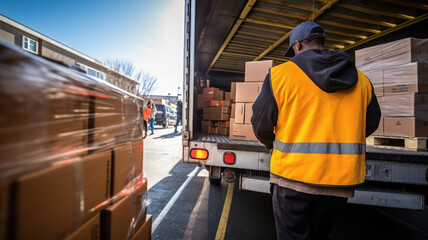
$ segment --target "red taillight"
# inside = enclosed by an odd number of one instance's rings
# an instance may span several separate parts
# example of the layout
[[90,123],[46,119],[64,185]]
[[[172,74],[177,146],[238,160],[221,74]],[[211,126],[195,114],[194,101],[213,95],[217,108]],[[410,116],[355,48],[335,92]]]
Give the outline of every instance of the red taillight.
[[231,152],[227,152],[225,153],[224,154],[224,159],[223,159],[225,164],[231,165],[235,164],[235,154]]
[[196,159],[202,160],[206,160],[208,157],[208,151],[206,149],[202,149],[194,148],[196,149],[191,149],[190,154],[191,158]]

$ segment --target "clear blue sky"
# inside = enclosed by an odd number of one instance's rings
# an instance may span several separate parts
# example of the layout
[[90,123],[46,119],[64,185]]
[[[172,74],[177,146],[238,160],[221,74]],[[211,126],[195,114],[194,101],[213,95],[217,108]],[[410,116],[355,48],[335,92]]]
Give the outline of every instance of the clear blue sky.
[[150,73],[158,77],[158,90],[154,93],[176,95],[178,87],[182,88],[182,69],[184,6],[184,0],[106,0],[102,1],[88,0],[65,1],[53,0],[32,1],[28,0],[1,0],[0,7],[0,13],[57,41],[100,61],[104,61],[108,59],[128,59],[134,62],[137,68]]

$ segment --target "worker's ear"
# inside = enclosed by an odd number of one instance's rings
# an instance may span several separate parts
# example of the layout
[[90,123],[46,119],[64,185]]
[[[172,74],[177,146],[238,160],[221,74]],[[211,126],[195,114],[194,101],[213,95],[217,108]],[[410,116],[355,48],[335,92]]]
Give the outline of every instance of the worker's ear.
[[298,51],[300,52],[302,48],[302,46],[301,42],[300,42],[296,40],[295,39],[295,44]]
[[301,44],[296,40],[293,46],[292,47],[295,54],[295,55],[299,54],[301,46]]

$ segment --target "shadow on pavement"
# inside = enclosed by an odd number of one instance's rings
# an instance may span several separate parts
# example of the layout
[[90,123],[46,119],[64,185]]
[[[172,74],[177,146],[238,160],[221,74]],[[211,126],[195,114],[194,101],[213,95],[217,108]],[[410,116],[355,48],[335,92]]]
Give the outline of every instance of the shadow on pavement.
[[182,134],[181,130],[180,132],[174,132],[162,135],[158,137],[152,138],[155,139],[161,139],[170,138],[174,138],[174,137],[182,135]]

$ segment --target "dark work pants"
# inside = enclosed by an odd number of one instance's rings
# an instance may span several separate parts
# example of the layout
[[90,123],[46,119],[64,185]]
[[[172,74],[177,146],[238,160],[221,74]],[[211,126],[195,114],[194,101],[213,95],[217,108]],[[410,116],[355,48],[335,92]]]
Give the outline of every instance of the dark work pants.
[[300,240],[307,239],[327,239],[333,225],[336,213],[346,205],[347,198],[319,195],[315,195],[298,192],[287,188],[281,187],[275,184],[271,184],[271,189],[274,215],[275,219],[277,238],[281,240],[286,239]]

